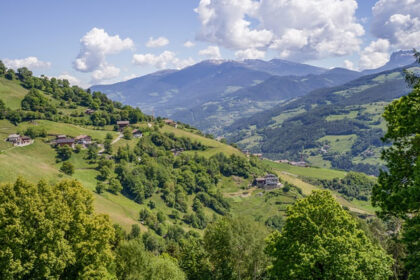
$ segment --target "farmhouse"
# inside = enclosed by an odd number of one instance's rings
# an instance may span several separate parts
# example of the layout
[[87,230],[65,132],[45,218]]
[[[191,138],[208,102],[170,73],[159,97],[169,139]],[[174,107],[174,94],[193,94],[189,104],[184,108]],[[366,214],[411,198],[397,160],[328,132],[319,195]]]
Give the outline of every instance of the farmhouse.
[[142,136],[142,132],[140,130],[136,129],[135,128],[132,132],[133,137],[137,138],[141,138]]
[[268,174],[264,177],[256,178],[255,181],[255,185],[256,185],[261,188],[268,190],[277,188],[282,187],[282,185],[279,181],[278,177],[276,175],[272,174]]
[[165,119],[164,121],[166,125],[169,125],[174,127],[177,128],[177,122],[174,121],[170,119]]
[[84,146],[89,145],[92,143],[92,138],[90,136],[86,135],[80,135],[76,137],[75,136],[75,140],[74,138],[76,144],[80,144]]
[[55,144],[59,146],[63,146],[67,145],[73,148],[74,148],[74,146],[75,140],[72,138],[60,138],[55,141]]
[[7,141],[11,142],[15,146],[25,146],[33,143],[33,140],[28,136],[21,136],[18,134],[12,134],[8,136]]
[[59,139],[64,139],[68,137],[65,135],[57,135],[56,137],[57,141]]
[[14,143],[18,141],[19,140],[21,136],[18,134],[12,134],[8,136],[7,141]]
[[130,122],[128,121],[117,121],[118,129],[120,131],[122,131],[125,127],[129,126]]
[[262,159],[263,155],[262,153],[253,153],[252,156],[254,156],[260,159]]

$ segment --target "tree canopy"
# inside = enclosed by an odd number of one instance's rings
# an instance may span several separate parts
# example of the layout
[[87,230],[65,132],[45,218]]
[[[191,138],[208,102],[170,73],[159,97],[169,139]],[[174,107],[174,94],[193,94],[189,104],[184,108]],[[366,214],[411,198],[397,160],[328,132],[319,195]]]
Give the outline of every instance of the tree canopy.
[[76,181],[63,181],[55,185],[51,185],[42,180],[36,185],[19,178],[14,184],[0,184],[0,274],[4,280],[13,279],[114,279],[112,272],[114,264],[114,258],[111,250],[114,237],[114,230],[106,216],[94,214],[92,195]]
[[267,253],[274,258],[270,271],[273,279],[359,279],[374,280],[387,279],[391,272],[391,258],[378,246],[374,244],[358,226],[357,221],[339,205],[329,191],[315,191],[309,196],[296,202],[294,206],[288,209],[288,217],[281,233],[275,231],[267,240]]

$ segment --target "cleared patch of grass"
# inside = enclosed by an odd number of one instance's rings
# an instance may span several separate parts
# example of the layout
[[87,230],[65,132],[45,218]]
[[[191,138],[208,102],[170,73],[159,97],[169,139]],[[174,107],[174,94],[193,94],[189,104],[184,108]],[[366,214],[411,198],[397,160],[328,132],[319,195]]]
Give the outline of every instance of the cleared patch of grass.
[[8,80],[4,78],[0,78],[0,99],[4,101],[7,106],[11,109],[15,110],[20,108],[21,102],[24,97],[27,93],[28,91],[21,86],[20,86],[19,82],[15,80],[13,81]]
[[300,167],[294,166],[284,163],[278,163],[264,159],[264,163],[272,168],[277,171],[285,171],[292,174],[321,179],[345,178],[346,172],[337,170],[323,168],[307,167]]
[[[164,132],[170,132],[174,133],[177,137],[187,137],[197,141],[209,147],[209,149],[202,151],[198,151],[198,154],[208,157],[221,152],[229,155],[233,154],[242,155],[242,153],[237,149],[229,145],[223,144],[218,141],[201,136],[196,134],[169,126],[165,125],[161,130]],[[185,152],[194,154],[195,151],[191,152]]]

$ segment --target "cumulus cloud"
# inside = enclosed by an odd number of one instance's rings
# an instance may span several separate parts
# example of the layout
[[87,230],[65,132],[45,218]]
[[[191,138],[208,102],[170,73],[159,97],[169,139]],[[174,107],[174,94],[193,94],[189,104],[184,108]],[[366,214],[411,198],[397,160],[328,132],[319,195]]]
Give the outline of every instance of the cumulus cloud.
[[257,49],[262,50],[270,48],[278,51],[279,55],[284,58],[290,58],[301,60],[346,55],[360,50],[361,38],[364,34],[364,29],[357,21],[355,14],[357,7],[357,0],[321,0],[313,1],[305,0],[297,1],[275,0],[263,0],[259,1],[247,0],[201,0],[199,6],[195,9],[201,21],[201,29],[197,35],[198,39],[210,42],[235,50]]
[[184,43],[184,47],[190,48],[195,46],[195,43],[191,41],[187,41]]
[[372,25],[372,33],[379,38],[386,39],[394,46],[398,48],[407,49],[417,48],[420,47],[420,1],[414,0],[379,0],[372,9],[373,14]]
[[20,59],[9,59],[7,58],[3,60],[4,64],[9,68],[15,69],[15,70],[22,67],[26,67],[29,69],[43,68],[47,68],[51,66],[51,62],[46,62],[39,60],[37,57],[31,56],[26,58]]
[[390,44],[388,40],[384,39],[378,39],[378,40],[371,42],[369,46],[368,46],[361,52],[359,66],[360,70],[368,69],[372,69],[380,67],[387,63],[389,60],[390,55],[389,52]]
[[159,69],[171,68],[169,67],[180,69],[193,64],[194,60],[190,58],[184,60],[177,58],[175,53],[170,51],[165,51],[158,55],[155,55],[150,53],[144,54],[134,54],[132,62],[137,65],[144,66],[152,66]]
[[104,65],[92,72],[92,82],[95,83],[105,80],[107,80],[112,79],[118,77],[120,73],[120,69],[119,68],[112,65]]
[[345,59],[347,60],[344,60],[344,66],[346,69],[355,71],[357,70],[353,62],[349,60]]
[[83,36],[80,41],[81,45],[79,54],[73,64],[74,68],[79,71],[84,72],[91,72],[98,69],[102,67],[106,67],[106,55],[115,54],[127,49],[131,49],[134,47],[134,43],[130,38],[122,39],[117,35],[111,36],[103,29],[100,29],[95,27]]
[[169,44],[169,40],[166,38],[161,36],[155,39],[152,37],[150,37],[148,43],[147,41],[146,46],[150,48],[161,47],[165,46]]
[[240,50],[236,52],[235,53],[235,57],[240,60],[251,59],[262,59],[265,57],[265,53],[266,52],[255,49],[248,49],[244,50]]
[[71,75],[67,74],[62,74],[56,77],[58,79],[64,80],[64,79],[69,81],[70,84],[73,85],[81,86],[81,81],[77,78]]
[[215,46],[210,46],[205,49],[199,51],[199,55],[204,56],[210,59],[221,59],[221,55],[219,47]]
[[198,36],[199,39],[214,43],[233,49],[239,49],[263,47],[270,43],[273,37],[272,32],[263,28],[257,29],[251,27],[251,22],[245,19],[246,16],[251,16],[257,12],[259,5],[257,2],[250,0],[237,0],[233,1],[221,0],[201,0],[198,7],[194,10],[198,13],[202,26],[201,30]]

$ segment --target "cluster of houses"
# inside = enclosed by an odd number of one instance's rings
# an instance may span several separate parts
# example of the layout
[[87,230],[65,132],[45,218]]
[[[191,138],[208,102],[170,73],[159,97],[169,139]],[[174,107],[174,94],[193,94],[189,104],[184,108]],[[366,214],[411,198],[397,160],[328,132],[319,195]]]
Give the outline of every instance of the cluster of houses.
[[18,134],[10,134],[6,140],[6,141],[10,142],[15,146],[26,146],[31,144],[35,141],[28,136],[22,136]]
[[273,174],[267,174],[266,176],[257,178],[254,180],[254,184],[258,187],[262,188],[266,190],[271,190],[273,189],[280,188],[284,185],[283,184],[279,182],[279,180],[277,176]]
[[73,147],[77,144],[83,145],[81,146],[86,147],[93,143],[91,137],[87,135],[80,135],[74,138],[68,137],[65,135],[57,135],[55,140],[52,141],[52,143],[59,146],[63,146],[67,145],[72,148],[75,148]]

